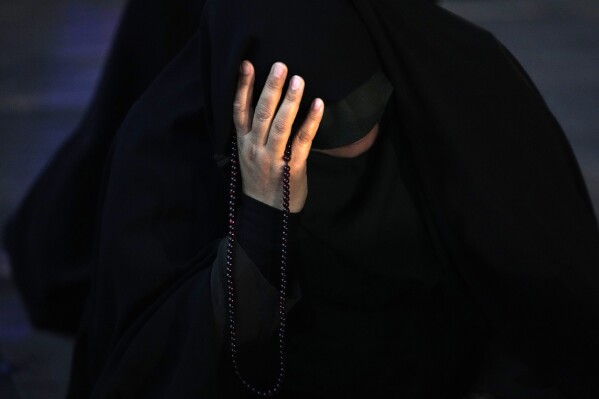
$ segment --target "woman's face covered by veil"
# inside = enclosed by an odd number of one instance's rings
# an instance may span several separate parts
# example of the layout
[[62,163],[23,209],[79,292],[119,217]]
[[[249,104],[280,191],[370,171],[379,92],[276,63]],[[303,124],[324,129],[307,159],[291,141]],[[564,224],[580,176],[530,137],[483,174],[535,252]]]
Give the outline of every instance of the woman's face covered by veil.
[[283,2],[275,0],[260,0],[256,1],[230,0],[208,2],[202,26],[205,33],[203,37],[211,52],[204,57],[207,72],[203,83],[207,86],[209,118],[214,132],[213,139],[216,152],[225,155],[232,127],[231,120],[233,97],[240,63],[244,59],[251,61],[256,69],[255,91],[261,90],[264,85],[272,64],[280,60],[288,66],[290,73],[302,76],[307,83],[295,126],[299,125],[306,114],[311,101],[319,96],[326,104],[324,117],[312,147],[316,149],[329,149],[353,143],[366,135],[381,118],[393,88],[380,69],[377,55],[368,32],[351,4],[342,0],[321,1],[317,0],[304,0],[300,2]]
[[[301,123],[313,99],[322,98],[325,104],[325,114],[312,146],[315,150],[341,147],[355,142],[367,134],[384,116],[393,88],[380,67],[378,55],[367,29],[351,4],[343,0],[304,0],[295,2],[274,0],[228,0],[209,2],[203,25],[205,45],[212,52],[205,57],[205,70],[210,72],[204,82],[209,96],[206,101],[216,152],[226,157],[230,138],[233,100],[240,63],[246,59],[253,63],[256,72],[254,95],[262,90],[273,63],[280,61],[288,66],[289,74],[303,77],[306,85],[296,124]],[[423,232],[419,230],[415,211],[401,182],[395,153],[384,130],[371,150],[354,158],[341,159],[314,152],[308,158],[308,176],[309,194],[300,218],[300,231],[298,235],[299,262],[306,279],[303,284],[307,294],[334,292],[338,299],[350,302],[364,290],[361,277],[367,265],[375,271],[377,264],[383,264],[402,243],[412,248]],[[398,225],[412,226],[409,237],[399,237]],[[388,299],[386,290],[381,296],[381,303]],[[331,290],[330,286],[338,286],[340,291]]]

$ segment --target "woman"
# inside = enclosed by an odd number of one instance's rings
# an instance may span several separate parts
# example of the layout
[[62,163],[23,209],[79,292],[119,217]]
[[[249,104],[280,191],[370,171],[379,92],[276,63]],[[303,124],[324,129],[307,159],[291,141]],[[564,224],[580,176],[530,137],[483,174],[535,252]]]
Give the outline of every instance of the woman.
[[[271,389],[283,397],[377,396],[462,398],[471,394],[508,398],[594,397],[598,392],[594,361],[597,353],[599,234],[582,180],[560,129],[522,69],[492,36],[429,3],[419,1],[365,0],[320,2],[236,1],[206,2],[200,30],[130,110],[113,141],[103,180],[91,293],[76,347],[69,398],[233,397]],[[289,192],[280,184],[287,137],[291,137]],[[288,73],[302,76],[296,89],[282,90]],[[229,134],[234,128],[239,161],[235,163]],[[289,218],[289,226],[278,233],[276,219]],[[287,194],[289,210],[275,210]],[[286,243],[287,256],[283,258],[279,243]],[[244,73],[235,89],[240,63]],[[281,329],[277,309],[286,321]],[[350,154],[345,146],[358,142]],[[232,309],[221,304],[232,298]],[[249,389],[235,376],[237,370]]]

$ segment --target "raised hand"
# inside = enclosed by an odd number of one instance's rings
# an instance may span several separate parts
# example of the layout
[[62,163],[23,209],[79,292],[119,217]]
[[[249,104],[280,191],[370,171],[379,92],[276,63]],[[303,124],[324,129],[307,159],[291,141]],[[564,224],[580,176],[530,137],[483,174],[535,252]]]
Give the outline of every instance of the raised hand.
[[[293,123],[297,115],[305,84],[300,76],[292,76],[287,91],[281,103],[282,92],[287,76],[287,66],[277,61],[272,67],[255,109],[251,109],[255,72],[252,64],[245,60],[241,65],[238,85],[233,107],[234,122],[237,134],[240,167],[242,178],[242,189],[245,194],[268,205],[282,209],[282,174],[285,163],[283,157],[290,136]],[[295,135],[291,144],[290,175],[290,197],[289,208],[291,212],[297,213],[303,209],[308,193],[306,162],[310,149],[323,115],[324,105],[322,99],[315,99],[305,120]]]

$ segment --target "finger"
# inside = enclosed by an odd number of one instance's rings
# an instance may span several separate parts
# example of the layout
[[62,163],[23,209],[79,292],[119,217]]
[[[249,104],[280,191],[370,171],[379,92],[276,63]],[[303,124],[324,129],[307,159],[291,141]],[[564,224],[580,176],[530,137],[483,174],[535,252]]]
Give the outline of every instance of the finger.
[[312,104],[308,115],[300,128],[297,132],[292,143],[292,156],[291,163],[298,165],[304,165],[309,154],[312,142],[316,134],[322,118],[324,110],[324,102],[320,99],[315,99]]
[[236,93],[233,105],[233,116],[235,128],[238,135],[243,135],[249,132],[251,127],[251,109],[254,79],[254,69],[252,65],[249,61],[243,61],[241,65]]
[[298,112],[304,88],[304,82],[302,78],[298,76],[294,76],[290,81],[287,92],[283,101],[277,112],[268,135],[266,144],[267,150],[273,154],[283,154],[288,141],[292,126]]
[[276,109],[279,102],[286,77],[287,72],[287,68],[283,63],[277,62],[273,66],[263,89],[259,100],[254,111],[251,130],[254,137],[255,142],[261,144],[265,144]]

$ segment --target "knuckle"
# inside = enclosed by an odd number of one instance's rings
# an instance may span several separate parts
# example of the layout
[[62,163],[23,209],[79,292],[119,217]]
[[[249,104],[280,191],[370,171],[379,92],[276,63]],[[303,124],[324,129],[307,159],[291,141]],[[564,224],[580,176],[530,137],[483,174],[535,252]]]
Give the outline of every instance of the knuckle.
[[251,82],[252,78],[250,75],[242,75],[240,79],[240,82],[241,86],[246,87],[244,86],[249,86]]
[[261,159],[261,153],[260,149],[257,145],[252,143],[248,143],[248,145],[243,147],[243,155],[246,160],[250,163],[253,164],[257,162]]
[[242,115],[245,110],[245,104],[241,101],[236,100],[233,104],[233,114],[236,116]]
[[275,91],[273,90],[278,90],[282,85],[282,79],[273,77],[269,77],[266,82],[266,88]]
[[274,132],[277,133],[283,133],[287,131],[289,127],[286,121],[282,119],[276,119],[273,123],[272,127]]
[[259,104],[256,108],[254,116],[257,120],[258,122],[263,123],[268,121],[273,116],[268,108],[268,107],[263,104]]
[[286,99],[290,102],[295,102],[300,100],[301,98],[301,97],[300,93],[296,90],[289,90],[286,95]]
[[310,133],[307,129],[303,128],[297,132],[297,139],[300,144],[305,145],[309,144],[310,143],[312,139]]
[[320,123],[321,119],[321,115],[317,112],[310,112],[310,113],[308,116],[309,121],[314,124],[318,125]]

